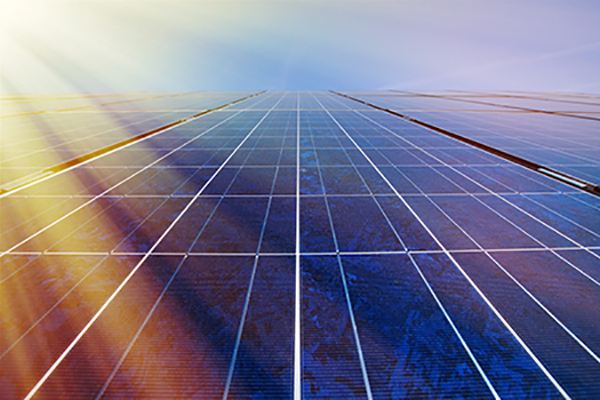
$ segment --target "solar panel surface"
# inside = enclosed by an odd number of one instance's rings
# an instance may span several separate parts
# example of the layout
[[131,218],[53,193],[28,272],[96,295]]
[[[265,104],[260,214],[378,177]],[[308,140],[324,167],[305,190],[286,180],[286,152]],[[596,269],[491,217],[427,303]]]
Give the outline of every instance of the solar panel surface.
[[[328,92],[203,93],[131,94],[2,100],[3,109],[0,211],[0,288],[0,393],[3,398],[155,398],[600,398],[600,197],[437,132],[364,103],[370,103],[480,142],[583,181],[598,184],[598,121],[579,118],[600,102],[594,96],[545,94],[345,92],[346,97]],[[507,110],[503,105],[525,107],[533,110]],[[481,101],[487,104],[460,102],[457,98]],[[23,102],[34,111],[22,113]],[[552,103],[552,109],[533,106]]]

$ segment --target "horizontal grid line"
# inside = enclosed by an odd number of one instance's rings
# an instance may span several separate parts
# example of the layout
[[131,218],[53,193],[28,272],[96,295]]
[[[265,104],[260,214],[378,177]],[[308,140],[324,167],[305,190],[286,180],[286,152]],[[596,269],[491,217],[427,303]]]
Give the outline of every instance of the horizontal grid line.
[[[574,247],[550,247],[546,248],[542,247],[528,248],[502,248],[480,249],[475,248],[463,249],[447,249],[451,253],[486,253],[519,252],[538,252],[600,250],[600,246]],[[387,251],[383,250],[373,251],[329,251],[319,252],[301,251],[300,256],[317,256],[334,255],[339,254],[344,256],[349,255],[375,255],[398,254],[439,254],[444,252],[438,249],[420,249],[418,250],[391,250]],[[94,255],[103,256],[107,255],[116,256],[141,256],[145,254],[144,252],[120,252],[116,251],[94,252],[80,252],[68,251],[62,252],[58,251],[54,252],[47,251],[43,252],[35,251],[16,251],[7,253],[6,256],[19,256],[40,255],[53,256],[57,255],[70,256],[83,256]],[[154,255],[167,255],[182,256],[186,255],[193,256],[255,256],[256,252],[235,252],[231,253],[215,252],[164,252],[159,251],[151,253]],[[295,252],[260,252],[259,255],[264,256],[293,256]]]

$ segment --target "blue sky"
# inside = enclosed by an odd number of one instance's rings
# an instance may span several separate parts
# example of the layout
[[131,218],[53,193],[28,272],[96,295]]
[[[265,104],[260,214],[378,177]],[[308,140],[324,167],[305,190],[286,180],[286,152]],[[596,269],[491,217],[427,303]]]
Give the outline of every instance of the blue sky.
[[42,93],[87,91],[315,89],[511,90],[600,92],[600,1],[507,0],[287,1],[280,1],[74,0],[0,0],[2,92]]

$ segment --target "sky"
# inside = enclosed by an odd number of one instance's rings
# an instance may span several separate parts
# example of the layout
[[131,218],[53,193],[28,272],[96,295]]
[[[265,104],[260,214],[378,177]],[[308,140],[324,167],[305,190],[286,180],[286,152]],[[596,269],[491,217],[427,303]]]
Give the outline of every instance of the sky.
[[600,0],[407,0],[386,1],[304,0],[188,1],[172,0],[0,0],[0,93],[52,93],[97,92],[224,90],[380,90],[384,89],[417,90],[508,90],[600,93]]

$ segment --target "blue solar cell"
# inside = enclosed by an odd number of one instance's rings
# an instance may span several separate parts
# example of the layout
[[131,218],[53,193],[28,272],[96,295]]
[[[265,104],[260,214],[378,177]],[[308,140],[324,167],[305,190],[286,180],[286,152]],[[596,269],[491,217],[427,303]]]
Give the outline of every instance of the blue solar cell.
[[570,190],[564,184],[551,180],[520,167],[516,166],[511,166],[489,167],[477,167],[477,171],[488,175],[493,179],[510,188],[516,192],[555,192],[561,190]]
[[452,165],[469,165],[473,166],[482,165],[492,165],[505,164],[502,160],[496,157],[455,144],[453,147],[439,146],[439,148],[428,148],[427,152],[443,162]]
[[[313,143],[315,147],[322,148],[338,148],[340,147],[340,143],[337,137],[323,137],[315,136],[317,137],[313,137],[312,142]],[[325,159],[329,159],[328,157],[324,156],[323,158]],[[335,154],[337,153],[333,153],[331,154]]]
[[369,192],[367,188],[364,184],[360,176],[354,168],[350,167],[327,167],[320,169],[325,191],[328,195],[345,194],[351,195],[354,194],[368,194]]
[[335,246],[331,231],[331,227],[325,202],[324,197],[303,197],[300,204],[301,248],[301,253],[330,252],[335,252]]
[[300,162],[302,166],[316,166],[317,162],[316,153],[313,148],[309,148],[311,149],[303,149],[300,154]]
[[594,196],[588,193],[584,193],[579,191],[580,192],[568,193],[567,196],[568,197],[593,208],[600,210],[600,196]]
[[451,166],[447,167],[436,167],[434,168],[436,172],[447,179],[455,185],[459,187],[461,191],[463,191],[472,194],[488,194],[491,192],[486,185],[484,185],[471,178],[454,167]]
[[[452,169],[466,178],[465,179],[473,182],[477,186],[485,188],[483,192],[504,193],[515,193],[515,190],[508,186],[506,181],[502,179],[502,175],[498,176],[495,174],[490,174],[488,168],[474,167],[465,167],[457,166]],[[461,186],[465,188],[462,183]]]
[[304,398],[347,398],[366,397],[366,392],[358,354],[357,345],[354,339],[339,266],[335,257],[302,257],[302,286],[303,290],[302,307],[302,358],[303,362],[302,375],[302,393]]
[[257,198],[243,197],[241,198],[225,198],[220,204],[213,218],[209,222],[191,251],[195,252],[226,253],[256,253],[258,246],[258,242],[260,238],[268,202],[267,198]]
[[227,193],[232,195],[239,194],[243,194],[250,195],[254,194],[259,195],[259,194],[266,195],[270,194],[275,176],[276,171],[274,167],[242,167],[239,171],[227,192]]
[[589,276],[597,281],[600,281],[600,264],[600,250],[558,250],[556,253],[565,258],[565,261],[570,263]]
[[211,195],[220,195],[225,193],[231,185],[235,179],[241,168],[235,167],[226,167],[221,170],[208,185],[202,194]]
[[378,168],[390,183],[395,190],[401,195],[416,194],[420,194],[419,189],[407,179],[405,175],[400,172],[399,170],[394,167],[385,167],[387,166],[379,167]]
[[429,167],[398,167],[397,169],[408,179],[425,194],[457,193],[465,193],[462,189],[451,181],[447,179],[442,175],[437,172],[437,170]]
[[[582,273],[550,252],[525,252],[518,254],[507,252],[500,254],[495,254],[494,258],[525,287],[558,319],[566,325],[571,333],[581,339],[590,350],[590,353],[600,354],[600,338],[597,334],[600,323],[600,318],[598,314],[598,284]],[[573,312],[576,308],[579,312]]]
[[193,174],[182,184],[172,193],[175,195],[193,195],[197,193],[215,173],[217,168],[200,168],[193,170]]
[[415,156],[408,151],[403,149],[382,149],[381,151],[382,155],[386,157],[390,161],[392,165],[424,165],[425,163]]
[[221,201],[215,198],[201,197],[193,203],[186,213],[186,218],[179,220],[165,237],[158,247],[158,251],[167,253],[172,252],[186,253],[190,251],[192,247],[197,241],[199,236],[204,230],[209,219],[213,214]]
[[269,214],[264,229],[260,251],[268,253],[285,253],[290,254],[295,252],[295,212],[296,202],[294,198],[276,198],[272,199],[268,212]]
[[296,167],[278,167],[277,172],[273,189],[273,194],[278,195],[295,195],[296,191]]
[[174,166],[178,165],[187,166],[201,166],[206,164],[214,155],[214,151],[210,150],[198,150],[184,149],[177,152],[167,158],[166,162]]
[[370,166],[370,164],[361,152],[355,148],[354,149],[350,148],[349,148],[345,150],[347,155],[350,159],[352,164],[356,166]]
[[280,156],[280,149],[264,149],[256,149],[251,153],[249,157],[246,161],[246,165],[269,166],[276,165]]
[[127,240],[118,245],[114,250],[117,252],[139,252],[144,253],[149,251],[156,243],[163,233],[177,217],[184,208],[187,202],[185,199],[169,199],[164,203],[148,218],[143,221],[142,224],[129,235],[127,236]]
[[357,167],[356,170],[360,175],[362,179],[369,189],[370,192],[374,194],[389,194],[393,192],[389,185],[379,173],[373,168],[370,166],[368,167]]
[[441,243],[447,250],[454,250],[477,249],[476,245],[459,226],[455,224],[443,213],[443,209],[437,208],[433,198],[429,198],[422,196],[406,197],[407,202],[410,206],[432,233]]
[[[525,234],[516,226],[512,224],[492,209],[486,207],[475,199],[471,197],[465,198],[460,198],[456,196],[437,196],[431,198],[432,202],[436,204],[444,213],[480,246],[485,249],[502,248],[533,248],[541,246]],[[495,228],[492,230],[488,229],[491,225]]]
[[377,150],[373,149],[364,149],[364,152],[369,159],[375,164],[379,166],[382,166],[391,165],[391,162],[383,155]]
[[554,229],[543,221],[541,221],[500,196],[482,196],[477,199],[489,207],[497,213],[527,234],[539,241],[544,245],[548,247],[568,247],[573,245],[573,242],[560,232]]
[[345,150],[329,149],[317,149],[317,158],[320,165],[325,166],[351,165],[351,163],[344,151]]
[[331,217],[333,222],[339,250],[351,252],[361,251],[365,252],[402,250],[403,246],[394,233],[377,204],[372,198],[358,197],[329,197],[329,202]]
[[283,149],[281,153],[280,164],[280,165],[291,166],[295,166],[296,164],[296,153],[295,149]]
[[300,169],[302,173],[300,177],[300,193],[304,195],[305,194],[323,194],[323,190],[320,176],[318,168],[314,167],[304,167]]

